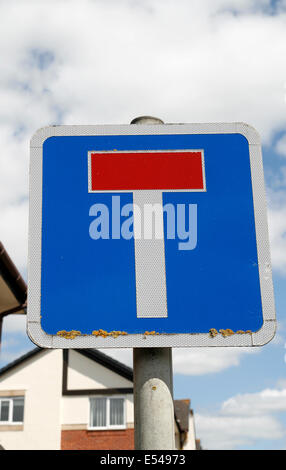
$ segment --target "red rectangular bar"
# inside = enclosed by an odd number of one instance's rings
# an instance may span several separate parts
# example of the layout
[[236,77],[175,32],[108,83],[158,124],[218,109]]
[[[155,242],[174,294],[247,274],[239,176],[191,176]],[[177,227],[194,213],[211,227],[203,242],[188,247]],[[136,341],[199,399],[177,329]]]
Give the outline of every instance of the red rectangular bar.
[[91,191],[142,190],[204,190],[203,157],[201,151],[146,151],[130,152],[114,151],[112,152],[92,152],[90,156],[90,171]]

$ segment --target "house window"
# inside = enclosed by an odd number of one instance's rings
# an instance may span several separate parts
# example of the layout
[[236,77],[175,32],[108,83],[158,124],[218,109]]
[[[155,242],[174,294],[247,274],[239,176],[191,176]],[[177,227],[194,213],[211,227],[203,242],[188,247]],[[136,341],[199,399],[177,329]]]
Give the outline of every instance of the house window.
[[124,398],[120,397],[97,397],[95,398],[90,398],[90,428],[95,429],[102,429],[107,428],[112,429],[125,428],[125,402]]
[[24,413],[24,397],[9,397],[5,398],[0,397],[0,424],[19,424],[23,423]]

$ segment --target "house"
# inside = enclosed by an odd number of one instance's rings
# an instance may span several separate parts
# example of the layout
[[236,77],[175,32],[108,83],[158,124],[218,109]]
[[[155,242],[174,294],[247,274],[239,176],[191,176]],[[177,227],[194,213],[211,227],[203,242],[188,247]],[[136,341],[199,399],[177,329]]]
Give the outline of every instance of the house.
[[[134,450],[133,385],[133,374],[132,369],[97,350],[75,349],[68,350],[36,348],[0,370],[0,447],[9,450],[46,450],[89,450],[93,449],[108,450]],[[189,400],[174,400],[175,439],[177,449],[196,449],[196,440],[193,415]]]

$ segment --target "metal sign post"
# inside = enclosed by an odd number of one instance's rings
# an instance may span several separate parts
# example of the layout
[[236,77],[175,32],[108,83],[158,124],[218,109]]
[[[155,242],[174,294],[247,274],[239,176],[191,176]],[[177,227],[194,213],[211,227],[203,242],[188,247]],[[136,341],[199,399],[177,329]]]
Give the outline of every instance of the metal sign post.
[[[135,449],[142,450],[175,450],[174,414],[173,391],[172,348],[133,348],[134,394],[134,407]],[[130,124],[164,124],[160,119],[147,116],[143,116],[134,119]]]
[[172,348],[133,348],[133,355],[134,385],[134,407],[135,449],[142,450],[175,450],[174,414],[173,395]]

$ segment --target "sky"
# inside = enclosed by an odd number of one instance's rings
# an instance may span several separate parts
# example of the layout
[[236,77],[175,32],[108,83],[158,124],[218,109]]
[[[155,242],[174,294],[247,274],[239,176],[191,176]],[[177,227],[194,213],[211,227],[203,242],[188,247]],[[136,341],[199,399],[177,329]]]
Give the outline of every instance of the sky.
[[[213,348],[173,349],[174,398],[190,398],[195,415],[196,432],[204,449],[286,449],[286,439],[286,209],[286,0],[80,0],[0,0],[0,239],[23,276],[27,281],[28,188],[29,140],[39,127],[56,124],[129,124],[133,118],[142,115],[155,115],[167,123],[216,122],[247,122],[258,130],[262,140],[275,299],[278,325],[276,337],[266,346],[255,348]],[[0,358],[0,367],[34,347],[25,334],[25,318],[12,315],[4,320],[3,342]],[[132,366],[132,351],[114,349],[105,352]]]

